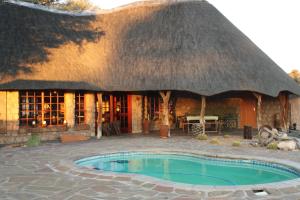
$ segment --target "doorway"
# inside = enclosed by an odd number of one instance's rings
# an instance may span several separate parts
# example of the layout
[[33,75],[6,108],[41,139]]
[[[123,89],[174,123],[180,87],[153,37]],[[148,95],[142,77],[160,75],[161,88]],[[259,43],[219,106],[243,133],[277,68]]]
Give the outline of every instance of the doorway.
[[[122,133],[131,133],[132,131],[132,111],[131,95],[128,95],[124,93],[119,93],[117,94],[104,94],[102,97],[102,123],[105,124],[109,124],[115,122],[119,122],[120,126],[120,129]],[[97,123],[99,106],[97,98],[96,107],[97,107],[96,112],[95,119],[96,117],[96,125]]]

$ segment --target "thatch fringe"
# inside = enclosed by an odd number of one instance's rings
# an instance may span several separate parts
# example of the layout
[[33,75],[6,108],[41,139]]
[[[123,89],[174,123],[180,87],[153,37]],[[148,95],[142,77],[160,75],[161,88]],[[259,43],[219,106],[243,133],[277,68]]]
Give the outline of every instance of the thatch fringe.
[[300,95],[300,87],[263,52],[216,9],[206,1],[192,1],[178,2],[164,3],[147,3],[135,4],[112,12],[89,16],[71,16],[44,11],[11,4],[0,5],[0,89],[35,89],[50,88],[58,86],[63,89],[84,89],[106,91],[141,91],[182,90],[208,96],[228,91],[252,91],[276,97],[281,91],[288,91]]

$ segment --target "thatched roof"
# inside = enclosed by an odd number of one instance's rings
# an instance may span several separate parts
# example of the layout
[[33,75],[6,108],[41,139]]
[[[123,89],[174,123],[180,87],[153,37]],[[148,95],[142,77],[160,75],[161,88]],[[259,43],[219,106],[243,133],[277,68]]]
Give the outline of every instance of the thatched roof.
[[134,4],[115,11],[88,16],[74,16],[63,14],[59,14],[12,4],[0,5],[0,89],[50,89],[55,88],[112,91],[184,90],[204,95],[212,95],[228,91],[254,91],[276,97],[282,90],[300,95],[300,87],[262,51],[231,23],[215,8],[206,1],[191,1],[162,3],[153,2]]

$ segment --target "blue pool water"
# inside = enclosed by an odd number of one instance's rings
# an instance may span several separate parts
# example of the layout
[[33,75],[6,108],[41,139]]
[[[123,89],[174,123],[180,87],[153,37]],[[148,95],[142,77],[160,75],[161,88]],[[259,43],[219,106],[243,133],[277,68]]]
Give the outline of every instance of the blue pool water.
[[282,165],[252,160],[243,160],[221,159],[202,156],[166,154],[160,154],[135,152],[127,153],[121,153],[97,156],[82,159],[75,162],[78,166],[83,166],[103,171],[129,174],[139,174],[175,182],[199,185],[213,185],[217,186],[226,185],[240,185],[259,184],[276,182],[289,180],[299,178],[300,176],[299,172],[291,168]]

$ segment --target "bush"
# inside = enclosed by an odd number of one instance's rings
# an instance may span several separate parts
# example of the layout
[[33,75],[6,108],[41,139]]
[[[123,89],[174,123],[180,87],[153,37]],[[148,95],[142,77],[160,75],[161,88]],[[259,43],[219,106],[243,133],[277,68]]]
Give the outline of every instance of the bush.
[[277,150],[278,146],[276,142],[271,142],[273,143],[270,143],[267,145],[267,149]]
[[209,137],[205,134],[200,134],[196,136],[196,139],[201,140],[207,140],[208,138]]
[[226,138],[230,138],[230,135],[226,134],[222,137]]
[[241,143],[240,141],[234,141],[232,144],[232,146],[237,147],[238,147],[242,144]]
[[216,145],[220,144],[220,141],[218,139],[214,138],[209,142],[212,144],[216,144]]
[[40,145],[41,141],[40,140],[40,136],[38,135],[31,135],[27,142],[26,146],[31,147],[35,147]]

